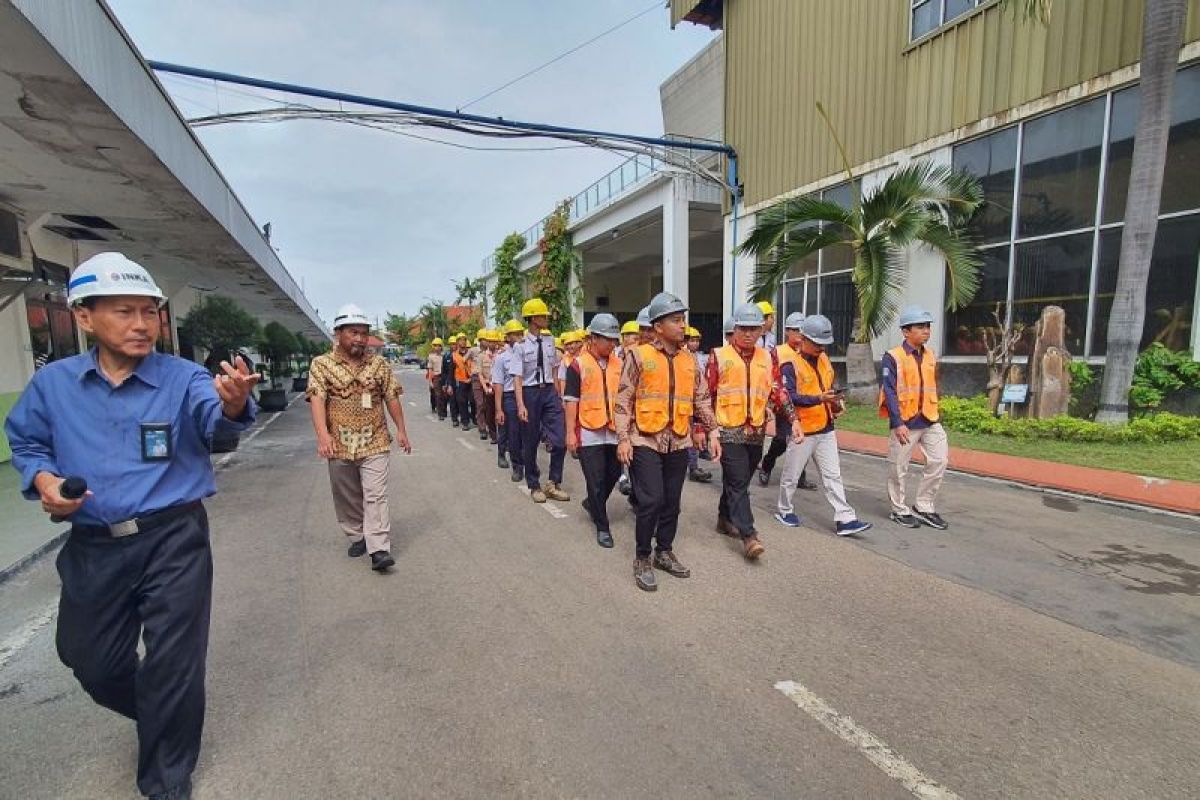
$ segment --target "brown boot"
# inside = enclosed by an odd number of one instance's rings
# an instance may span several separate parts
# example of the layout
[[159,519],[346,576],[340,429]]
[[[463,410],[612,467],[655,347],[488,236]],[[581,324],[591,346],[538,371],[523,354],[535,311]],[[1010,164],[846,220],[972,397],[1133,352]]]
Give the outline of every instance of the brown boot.
[[652,592],[657,590],[657,584],[650,558],[635,558],[633,566],[633,571],[636,585],[642,590]]
[[750,560],[754,560],[758,558],[765,552],[765,548],[762,544],[757,534],[753,534],[743,539],[743,548],[744,556]]
[[655,554],[653,561],[653,566],[679,578],[686,578],[690,577],[690,570],[687,568],[677,559],[672,551],[662,551]]
[[739,537],[740,534],[736,527],[727,519],[719,516],[716,526],[716,531],[721,534],[732,537]]
[[548,482],[544,490],[546,497],[552,500],[563,502],[570,501],[570,494],[563,490],[559,485],[552,482]]

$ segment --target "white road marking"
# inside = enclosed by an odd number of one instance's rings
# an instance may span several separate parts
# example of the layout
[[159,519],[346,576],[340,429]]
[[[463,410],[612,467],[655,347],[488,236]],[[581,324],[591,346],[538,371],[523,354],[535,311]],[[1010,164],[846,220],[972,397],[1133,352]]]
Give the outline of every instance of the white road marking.
[[[291,405],[305,395],[301,394],[289,401],[284,411],[279,412],[275,412],[273,416],[261,425],[253,429],[245,438],[240,440],[239,447],[243,446],[247,444],[259,435],[277,419],[282,416]],[[217,468],[223,467],[236,455],[237,451],[233,451],[224,455],[215,463]]]
[[[538,504],[540,507],[553,517],[557,519],[565,519],[570,518],[568,514],[552,501],[547,501],[546,503]],[[520,483],[513,485],[517,490],[528,498],[531,493],[528,487],[524,483]]]
[[411,407],[417,407],[417,403],[413,401],[409,401],[408,404]]
[[426,415],[425,416],[425,417],[428,421],[433,422],[437,421],[437,419],[434,415],[430,414]]
[[801,709],[827,729],[854,747],[868,760],[890,777],[898,781],[913,795],[924,800],[959,800],[959,796],[949,789],[937,783],[924,774],[880,739],[861,727],[849,717],[841,714],[800,683],[788,680],[775,683],[775,688],[788,697]]
[[456,441],[467,449],[473,451],[477,449],[474,445],[467,441],[462,439],[456,439]]
[[40,630],[50,623],[56,615],[58,608],[58,601],[54,600],[46,606],[39,614],[16,630],[0,643],[0,669],[4,668],[12,658],[29,644]]

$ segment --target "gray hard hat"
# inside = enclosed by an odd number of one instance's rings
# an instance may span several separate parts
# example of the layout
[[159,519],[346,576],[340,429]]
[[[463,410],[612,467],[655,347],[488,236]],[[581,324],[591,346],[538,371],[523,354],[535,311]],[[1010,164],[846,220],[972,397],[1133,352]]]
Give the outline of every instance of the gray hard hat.
[[765,323],[765,315],[756,303],[744,303],[735,309],[732,322],[738,327],[762,327]]
[[638,325],[642,328],[647,328],[651,327],[650,312],[649,306],[642,308],[638,313],[636,319]]
[[678,313],[687,313],[687,306],[678,297],[666,292],[661,292],[654,297],[647,308],[648,318],[651,323],[670,315]]
[[933,323],[933,317],[931,313],[920,306],[916,305],[911,305],[904,308],[901,312],[898,318],[897,323],[901,329],[910,325],[924,323]]
[[814,343],[823,346],[832,344],[834,340],[834,335],[831,321],[825,316],[818,314],[808,316],[804,319],[799,328],[802,335]]
[[805,318],[804,314],[800,312],[792,312],[785,317],[784,328],[786,329],[801,330],[802,324]]
[[732,317],[725,319],[723,327],[723,331],[726,335],[734,333],[735,327],[734,322]]
[[586,330],[591,334],[601,336],[605,338],[616,340],[620,339],[620,326],[617,319],[613,315],[606,313],[598,313],[593,317]]

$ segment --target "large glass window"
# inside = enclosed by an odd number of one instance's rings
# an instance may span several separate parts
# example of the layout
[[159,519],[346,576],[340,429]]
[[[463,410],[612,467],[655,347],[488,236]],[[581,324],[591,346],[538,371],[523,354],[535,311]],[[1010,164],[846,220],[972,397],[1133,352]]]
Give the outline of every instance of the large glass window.
[[[1200,207],[1200,66],[1179,71],[1176,77],[1173,96],[1172,120],[1160,204],[1160,213],[1166,214]],[[1135,132],[1139,106],[1139,86],[1133,86],[1113,94],[1109,142],[1108,166],[1103,217],[1105,222],[1120,222],[1124,216]]]
[[[1144,348],[1157,341],[1174,350],[1188,349],[1190,343],[1198,270],[1200,266],[1200,215],[1159,221],[1147,286],[1146,313],[1141,344]],[[1114,228],[1101,232],[1092,354],[1103,355],[1106,351],[1106,338],[1117,277],[1122,234],[1122,228]]]
[[981,356],[986,354],[984,331],[996,328],[993,313],[999,303],[1002,320],[1008,295],[1009,247],[1005,246],[986,249],[981,252],[983,260],[979,290],[970,304],[946,315],[946,334],[945,353],[951,355],[964,355]]
[[1015,258],[1013,320],[1027,324],[1023,353],[1031,350],[1034,334],[1033,328],[1045,306],[1054,305],[1062,307],[1066,313],[1065,345],[1072,354],[1084,353],[1090,283],[1090,268],[1093,234],[1088,232],[1069,236],[1038,240],[1016,245]]
[[941,0],[913,0],[912,11],[911,39],[915,40],[937,28],[941,23]]
[[1012,210],[1017,150],[1017,128],[1014,126],[969,142],[954,148],[952,160],[954,169],[967,171],[979,177],[986,201],[971,221],[971,229],[980,244],[1007,241],[1011,235]]
[[[953,166],[980,176],[987,203],[971,223],[974,230],[986,246],[979,294],[968,307],[947,316],[942,348],[949,355],[982,356],[982,328],[992,326],[991,311],[997,301],[1007,301],[1009,318],[1031,326],[1021,349],[1027,353],[1034,337],[1032,327],[1046,305],[1058,305],[1066,311],[1066,346],[1074,356],[1103,356],[1116,279],[1138,99],[1135,86],[1081,103],[954,147]],[[1200,68],[1182,69],[1177,77],[1163,189],[1161,215],[1147,287],[1147,313],[1141,346],[1159,341],[1172,348],[1186,349],[1191,343],[1200,255]],[[1012,194],[1017,179],[1017,234],[1012,238],[1005,230],[1012,218],[1004,199]],[[1103,193],[1103,218],[1097,221],[1095,212],[1099,193]],[[1020,170],[1007,169],[1009,163],[1020,163]]]
[[833,325],[834,335],[834,343],[826,348],[830,357],[845,356],[846,347],[852,337],[854,316],[856,305],[855,291],[850,273],[835,275],[823,275],[820,280],[819,312],[829,318]]
[[1022,151],[1022,183],[1019,195],[1018,236],[1023,237],[1057,233],[1090,226],[1094,220],[1099,178],[1105,107],[1105,98],[1100,98],[1052,113],[1026,123]]

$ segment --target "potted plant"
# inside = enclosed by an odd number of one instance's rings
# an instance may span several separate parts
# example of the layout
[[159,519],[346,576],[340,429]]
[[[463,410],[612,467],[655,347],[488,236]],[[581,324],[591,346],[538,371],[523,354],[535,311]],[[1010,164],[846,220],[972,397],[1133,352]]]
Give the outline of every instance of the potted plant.
[[284,387],[283,378],[289,376],[291,371],[288,363],[292,355],[297,349],[296,337],[280,323],[274,321],[267,324],[263,329],[263,335],[259,345],[260,352],[265,356],[270,366],[270,386],[260,392],[259,404],[263,411],[283,411],[287,405],[287,392]]
[[[230,298],[218,295],[201,298],[179,322],[180,331],[194,347],[200,347],[209,352],[204,365],[214,375],[220,372],[220,361],[232,361],[235,352],[254,343],[261,333],[257,320]],[[215,453],[230,452],[237,448],[239,440],[237,433],[217,433],[210,444],[210,450]]]

